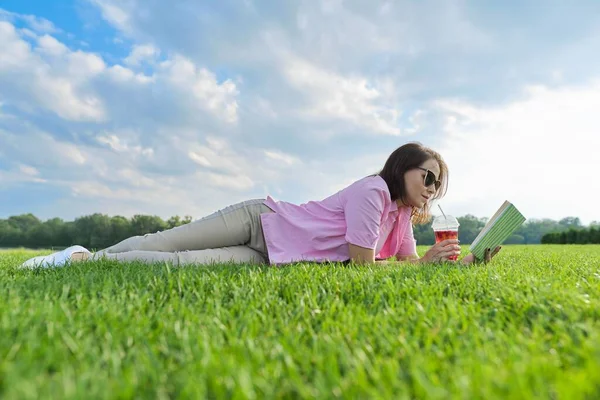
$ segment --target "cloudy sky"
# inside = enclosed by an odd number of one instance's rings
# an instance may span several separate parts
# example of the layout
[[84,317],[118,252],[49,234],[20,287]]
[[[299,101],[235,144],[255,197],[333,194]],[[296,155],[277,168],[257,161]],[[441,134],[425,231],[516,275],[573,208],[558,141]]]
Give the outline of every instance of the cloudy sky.
[[579,216],[584,224],[600,219],[598,171],[600,162],[600,2],[594,0],[570,2],[549,0],[488,2],[446,1],[306,0],[290,1],[226,0],[214,1],[181,0],[2,0],[0,14],[0,218],[30,212],[43,219],[58,217],[68,220],[96,212],[112,215],[154,214],[162,217],[190,215],[196,219],[237,201],[268,196],[297,203],[322,199],[365,175],[377,172],[394,149],[409,141],[418,141],[442,153],[450,168],[449,192],[440,204],[448,214],[490,217],[505,199],[514,203],[528,219]]

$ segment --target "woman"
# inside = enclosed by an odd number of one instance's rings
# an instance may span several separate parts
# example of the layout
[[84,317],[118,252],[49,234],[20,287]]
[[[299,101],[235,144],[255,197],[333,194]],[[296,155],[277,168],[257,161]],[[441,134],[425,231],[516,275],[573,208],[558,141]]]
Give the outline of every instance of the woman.
[[[387,259],[415,263],[448,262],[450,257],[460,254],[459,240],[446,240],[434,245],[420,258],[417,253],[412,224],[426,223],[430,218],[431,200],[442,198],[447,190],[448,169],[440,154],[416,142],[402,145],[392,153],[379,173],[361,179],[323,200],[297,205],[270,198],[245,201],[227,207],[199,220],[161,232],[131,237],[94,254],[80,246],[73,246],[63,251],[47,256],[36,257],[25,262],[22,267],[63,265],[67,261],[94,260],[102,258],[123,261],[169,262],[176,266],[220,262],[285,264],[299,261],[316,262],[348,262],[358,264],[387,263]],[[477,260],[472,253],[461,260],[463,264],[481,261],[487,263],[501,248],[497,247],[492,253],[487,248],[484,260]]]

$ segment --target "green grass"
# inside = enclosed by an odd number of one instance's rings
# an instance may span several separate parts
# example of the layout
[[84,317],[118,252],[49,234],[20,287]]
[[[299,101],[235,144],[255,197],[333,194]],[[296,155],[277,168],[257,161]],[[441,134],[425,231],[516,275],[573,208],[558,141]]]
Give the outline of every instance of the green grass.
[[239,266],[169,268],[165,265],[82,263],[52,270],[22,271],[15,267],[31,256],[50,253],[20,250],[0,251],[0,399],[53,398],[158,398],[197,397],[251,399],[278,398],[455,398],[464,399],[521,398],[600,399],[600,246],[556,246],[506,246],[489,266],[399,266],[374,268],[301,264],[279,268]]

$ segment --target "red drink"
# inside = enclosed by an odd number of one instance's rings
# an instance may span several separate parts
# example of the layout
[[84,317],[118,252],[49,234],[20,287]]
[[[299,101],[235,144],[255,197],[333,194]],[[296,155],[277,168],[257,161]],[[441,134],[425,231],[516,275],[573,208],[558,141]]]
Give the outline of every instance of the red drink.
[[[435,236],[436,244],[442,241],[449,239],[458,239],[458,230],[438,230],[434,231]],[[450,256],[449,259],[452,260],[456,261],[458,257],[459,256]]]
[[[436,242],[437,244],[445,240],[452,239],[458,240],[458,231],[460,223],[458,221],[455,217],[448,215],[443,216],[439,216],[434,219],[432,224],[432,228],[434,231]],[[448,259],[452,261],[457,261],[458,255],[453,256],[449,256]]]

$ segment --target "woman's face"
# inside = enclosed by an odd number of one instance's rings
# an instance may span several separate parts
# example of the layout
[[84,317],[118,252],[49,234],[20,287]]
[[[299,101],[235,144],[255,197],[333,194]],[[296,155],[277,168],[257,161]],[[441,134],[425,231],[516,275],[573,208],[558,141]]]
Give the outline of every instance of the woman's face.
[[405,201],[409,204],[403,204],[401,199],[397,199],[398,206],[409,205],[418,208],[422,208],[429,201],[436,191],[434,183],[427,187],[425,185],[425,179],[427,174],[427,170],[434,174],[436,182],[439,180],[440,170],[439,165],[435,159],[429,159],[419,166],[423,169],[414,169],[406,172],[404,176],[407,195]]

